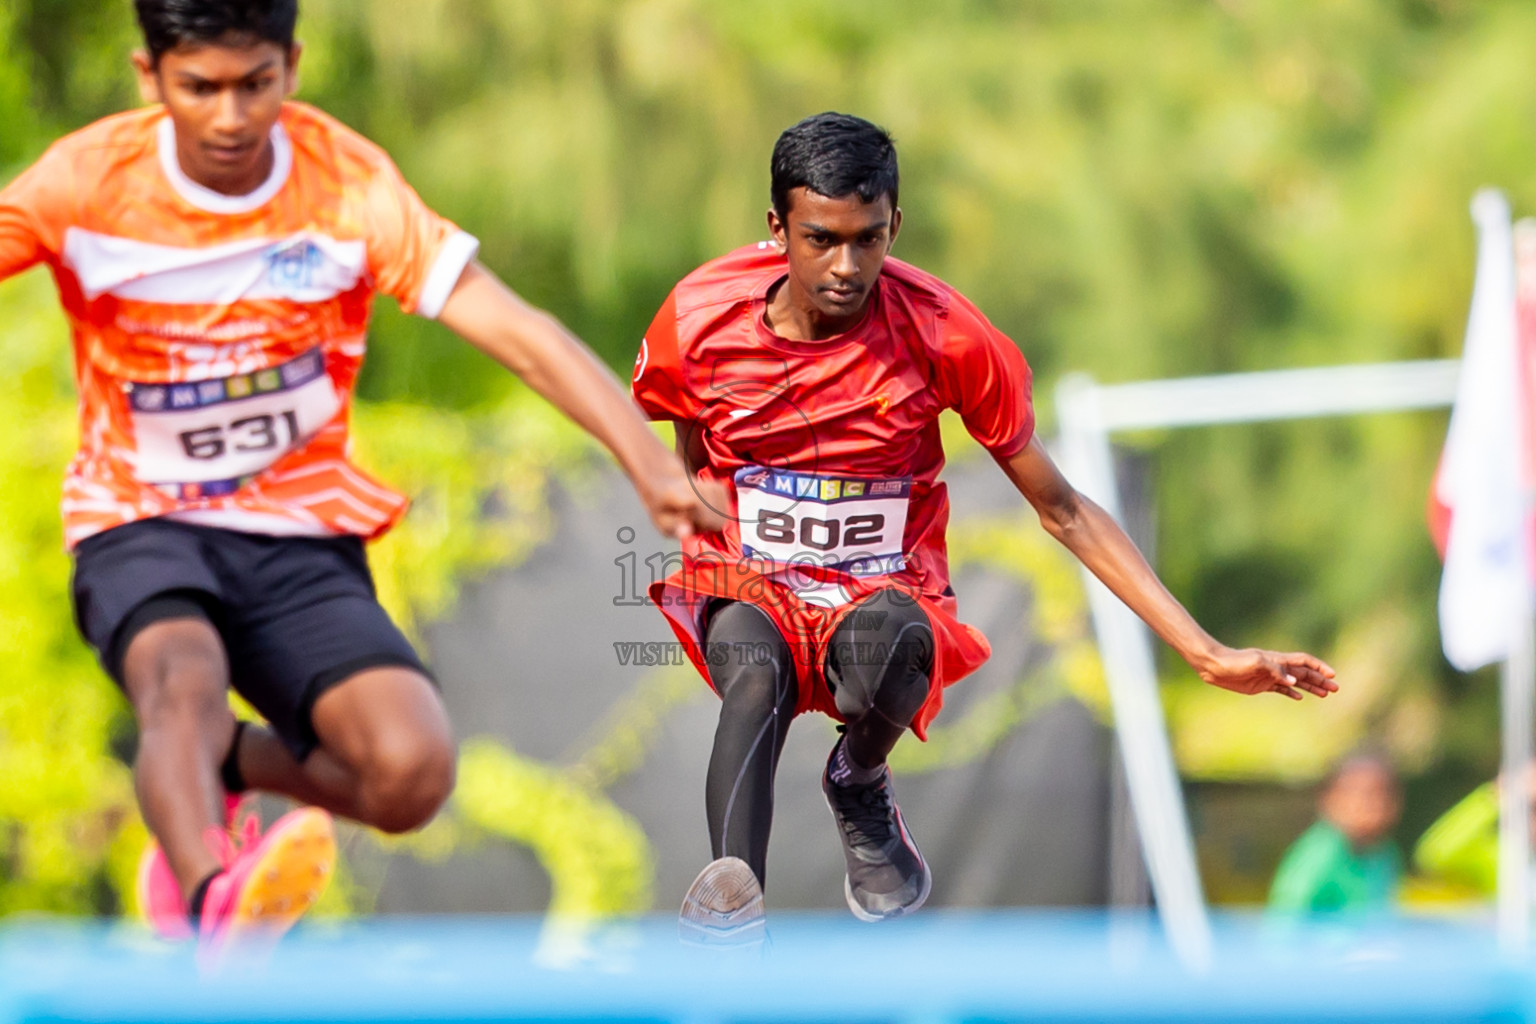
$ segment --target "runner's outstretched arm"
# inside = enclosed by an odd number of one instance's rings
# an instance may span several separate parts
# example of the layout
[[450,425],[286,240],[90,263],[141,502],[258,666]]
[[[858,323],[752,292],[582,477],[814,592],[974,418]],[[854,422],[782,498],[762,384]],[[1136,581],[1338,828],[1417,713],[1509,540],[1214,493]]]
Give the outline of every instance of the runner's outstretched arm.
[[722,529],[725,520],[713,509],[727,507],[725,496],[716,485],[691,482],[676,455],[654,434],[612,372],[552,315],[527,303],[478,262],[472,262],[464,271],[440,314],[440,321],[513,372],[609,449],[632,481],[659,531],[675,538]]
[[1009,478],[1039,514],[1043,527],[1067,548],[1120,599],[1212,685],[1247,694],[1274,692],[1299,700],[1303,691],[1322,697],[1337,690],[1332,667],[1307,653],[1228,648],[1211,637],[1166,589],[1129,537],[1108,513],[1074,489],[1051,460],[1036,437],[1017,455],[997,461]]

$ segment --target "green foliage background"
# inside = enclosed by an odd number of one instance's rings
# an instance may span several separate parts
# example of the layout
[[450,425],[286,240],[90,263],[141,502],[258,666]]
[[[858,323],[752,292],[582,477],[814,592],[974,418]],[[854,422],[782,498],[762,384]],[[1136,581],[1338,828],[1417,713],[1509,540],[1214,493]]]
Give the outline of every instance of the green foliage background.
[[[1472,270],[1467,200],[1480,184],[1506,187],[1518,210],[1536,210],[1536,7],[1518,0],[1017,0],[892,0],[873,9],[800,0],[415,0],[305,0],[301,93],[387,146],[426,200],[483,238],[483,258],[524,294],[555,311],[621,369],[670,284],[699,261],[763,234],[767,157],[777,131],[803,115],[835,107],[889,126],[902,150],[906,222],[897,252],[956,283],[1017,340],[1033,363],[1047,432],[1052,384],[1068,369],[1110,380],[1457,354]],[[1204,778],[1306,779],[1363,735],[1388,743],[1415,772],[1471,775],[1492,769],[1496,714],[1488,679],[1458,679],[1441,662],[1432,611],[1437,569],[1420,514],[1445,418],[1408,415],[1138,437],[1155,464],[1159,566],[1174,589],[1218,635],[1231,641],[1310,647],[1335,660],[1351,687],[1344,700],[1297,711],[1210,693],[1169,663],[1169,707],[1185,772]],[[56,511],[59,476],[73,441],[66,340],[45,280],[37,273],[0,287],[0,664],[0,767],[0,908],[112,908],[139,839],[124,765],[109,752],[125,733],[124,710],[71,631]],[[421,496],[405,532],[375,552],[393,608],[428,619],[448,609],[461,575],[515,559],[542,535],[542,482],[589,450],[500,372],[437,327],[381,309],[362,386],[361,431],[370,463]],[[0,180],[8,180],[58,135],[136,101],[125,58],[135,39],[127,0],[8,0],[0,14]],[[1018,562],[1048,567],[1026,540]],[[528,483],[476,490],[486,478]],[[487,772],[513,769],[483,752]]]

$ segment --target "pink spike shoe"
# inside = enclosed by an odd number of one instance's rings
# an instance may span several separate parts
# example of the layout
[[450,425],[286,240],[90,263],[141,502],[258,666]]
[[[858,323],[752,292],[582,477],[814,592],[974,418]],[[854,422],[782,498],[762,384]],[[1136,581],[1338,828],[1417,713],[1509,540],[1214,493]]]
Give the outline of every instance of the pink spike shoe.
[[[135,890],[138,916],[147,923],[159,937],[172,941],[189,940],[193,935],[187,907],[178,883],[159,844],[152,839],[141,854],[137,872]],[[260,818],[254,813],[248,814],[238,826],[237,818],[244,799],[241,794],[226,794],[225,799],[225,829],[232,836],[238,835],[237,829],[244,831],[238,840],[242,846],[252,841],[260,832]]]
[[199,953],[219,961],[232,953],[257,954],[269,948],[318,901],[334,873],[336,846],[331,816],[317,807],[303,807],[282,816],[258,842],[249,842],[240,850],[225,832],[209,829],[210,842],[223,842],[226,867],[208,884],[198,928]]

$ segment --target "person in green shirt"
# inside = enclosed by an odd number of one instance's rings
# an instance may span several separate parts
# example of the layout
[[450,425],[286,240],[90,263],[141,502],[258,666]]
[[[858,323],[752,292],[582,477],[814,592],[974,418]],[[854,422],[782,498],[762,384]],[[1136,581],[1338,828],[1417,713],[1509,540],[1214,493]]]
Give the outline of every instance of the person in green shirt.
[[1395,770],[1383,756],[1360,752],[1339,763],[1325,784],[1319,798],[1319,819],[1286,851],[1272,883],[1269,901],[1270,910],[1287,914],[1384,911],[1392,905],[1402,871],[1403,855],[1390,835],[1401,814],[1401,790]]

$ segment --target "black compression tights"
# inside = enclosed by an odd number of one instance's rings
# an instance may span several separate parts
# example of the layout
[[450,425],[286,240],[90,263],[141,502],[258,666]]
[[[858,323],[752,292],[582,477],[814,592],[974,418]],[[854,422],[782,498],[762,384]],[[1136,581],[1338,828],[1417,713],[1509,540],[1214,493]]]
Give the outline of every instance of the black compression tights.
[[774,773],[797,702],[795,671],[790,649],[766,613],[746,603],[724,602],[713,606],[705,631],[711,681],[723,700],[706,782],[706,809],[713,857],[736,856],[748,862],[761,883],[765,878],[765,860],[772,815]]
[[935,641],[929,621],[914,598],[888,588],[870,596],[845,615],[831,636],[825,668],[838,710],[844,718],[847,753],[858,768],[874,768],[880,766],[928,697]]
[[[740,856],[764,883],[767,848],[772,816],[774,775],[798,697],[793,660],[788,646],[764,611],[745,603],[715,602],[708,615],[705,635],[712,683],[723,700],[706,782],[706,807],[713,857]],[[859,767],[879,766],[927,697],[934,639],[927,618],[915,602],[894,591],[880,591],[849,612],[831,637],[826,666],[836,705],[847,721],[848,753]]]

